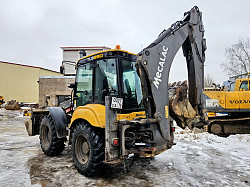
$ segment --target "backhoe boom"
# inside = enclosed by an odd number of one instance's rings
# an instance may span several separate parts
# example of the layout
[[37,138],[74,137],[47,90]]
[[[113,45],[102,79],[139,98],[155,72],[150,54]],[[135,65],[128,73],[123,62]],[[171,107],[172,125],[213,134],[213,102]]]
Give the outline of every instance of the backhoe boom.
[[144,100],[147,110],[147,118],[155,118],[158,120],[162,137],[166,140],[170,140],[170,123],[169,106],[168,85],[169,73],[173,59],[182,45],[183,53],[186,58],[188,72],[189,96],[189,100],[196,113],[195,123],[198,123],[204,119],[203,110],[203,101],[202,96],[204,72],[205,53],[206,47],[205,39],[203,38],[204,34],[204,29],[202,21],[202,14],[196,6],[189,11],[185,13],[183,19],[175,23],[169,28],[163,31],[156,40],[147,47],[138,55],[137,64],[138,70],[141,80]]

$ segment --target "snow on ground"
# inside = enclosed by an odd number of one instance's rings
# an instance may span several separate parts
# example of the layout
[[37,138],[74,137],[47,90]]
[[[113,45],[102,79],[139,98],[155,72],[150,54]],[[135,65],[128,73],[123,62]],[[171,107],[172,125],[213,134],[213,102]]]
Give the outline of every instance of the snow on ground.
[[[232,135],[226,138],[207,133],[196,133],[186,129],[184,130],[178,130],[175,134],[175,141],[178,144],[171,149],[156,157],[156,164],[160,164],[165,161],[164,157],[168,157],[168,161],[172,156],[172,160],[169,164],[174,168],[177,167],[181,174],[185,174],[184,180],[185,179],[193,185],[201,186],[202,185],[235,186],[242,186],[247,185],[250,181],[250,135]],[[184,183],[180,183],[180,185],[185,185],[185,181]]]
[[27,119],[21,116],[21,111],[7,111],[0,108],[0,186],[101,186],[141,186],[238,186],[250,186],[250,135],[232,135],[226,138],[219,137],[208,133],[196,133],[197,131],[184,130],[178,129],[175,133],[175,141],[177,144],[170,149],[157,156],[153,159],[143,159],[139,160],[131,158],[127,162],[129,170],[125,172],[122,164],[114,166],[105,166],[100,176],[93,178],[87,178],[77,172],[72,162],[71,149],[68,145],[62,155],[55,157],[49,157],[44,155],[41,150],[38,136],[28,136],[23,122]]

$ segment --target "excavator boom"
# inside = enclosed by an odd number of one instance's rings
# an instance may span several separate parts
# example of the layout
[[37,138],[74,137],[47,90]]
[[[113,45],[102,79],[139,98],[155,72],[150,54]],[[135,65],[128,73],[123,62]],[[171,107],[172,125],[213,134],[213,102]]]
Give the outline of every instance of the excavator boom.
[[[192,115],[193,121],[192,126],[204,121],[202,91],[204,86],[203,84],[206,43],[204,37],[204,27],[202,21],[202,14],[196,6],[189,11],[185,13],[183,19],[171,25],[171,27],[161,33],[158,38],[141,52],[138,54],[137,63],[137,69],[141,79],[144,101],[147,111],[147,117],[157,119],[162,137],[166,140],[170,140],[170,123],[171,119],[169,111],[169,97],[168,93],[169,89],[168,84],[169,74],[172,62],[176,54],[182,45],[183,53],[186,59],[188,74],[188,99],[195,113],[195,117]],[[173,113],[172,117],[177,118],[179,115]],[[183,126],[180,123],[178,125]]]

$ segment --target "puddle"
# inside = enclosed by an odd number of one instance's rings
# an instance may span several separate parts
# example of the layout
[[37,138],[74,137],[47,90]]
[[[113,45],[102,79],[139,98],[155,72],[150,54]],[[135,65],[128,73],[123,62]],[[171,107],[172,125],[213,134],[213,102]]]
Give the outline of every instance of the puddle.
[[140,186],[219,186],[249,186],[250,179],[249,178],[250,174],[249,161],[250,163],[249,136],[237,136],[226,139],[222,139],[214,136],[198,134],[199,138],[193,136],[193,134],[180,134],[176,135],[176,139],[177,145],[152,159],[143,159],[129,158],[127,162],[127,169],[125,172],[123,163],[113,166],[109,165],[105,165],[100,173],[97,177],[87,178],[79,173],[74,166],[71,153],[71,148],[67,146],[62,155],[54,157],[50,157],[43,154],[40,147],[38,136],[28,136],[24,124],[25,118],[12,116],[17,116],[20,114],[4,114],[0,109],[0,117],[5,116],[4,121],[0,121],[0,174],[0,186],[40,186],[44,187],[53,186],[67,187],[82,186],[96,186],[100,187],[105,186]]

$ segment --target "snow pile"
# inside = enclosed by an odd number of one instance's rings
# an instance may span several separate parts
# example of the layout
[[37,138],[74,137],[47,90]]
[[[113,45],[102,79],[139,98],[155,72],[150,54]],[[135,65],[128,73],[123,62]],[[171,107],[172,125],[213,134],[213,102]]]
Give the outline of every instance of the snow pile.
[[175,133],[175,143],[176,141],[178,146],[178,144],[187,143],[190,148],[196,148],[198,155],[202,156],[202,152],[205,152],[206,149],[210,149],[214,153],[205,155],[211,157],[212,154],[219,154],[216,156],[224,157],[225,160],[221,160],[223,163],[226,160],[233,160],[234,163],[228,163],[226,167],[232,167],[232,164],[240,170],[250,174],[250,134],[241,134],[231,135],[226,138],[217,136],[217,135],[206,133],[208,132],[199,133],[198,134],[196,130],[192,131],[188,129],[183,130],[177,130]]
[[[226,138],[207,133],[196,129],[192,131],[188,129],[184,129],[176,128],[175,137],[175,142],[177,144],[170,149],[155,157],[155,161],[150,165],[153,167],[159,168],[161,175],[165,180],[173,175],[171,182],[178,186],[247,186],[250,181],[250,134],[245,134],[231,135]],[[152,178],[156,176],[151,173],[147,174]],[[161,185],[165,182],[162,181]]]
[[249,149],[250,152],[250,134],[242,134],[230,135],[230,136],[226,138],[217,136],[217,135],[206,133],[208,132],[202,132],[202,130],[198,129],[191,130],[187,129],[187,128],[183,130],[179,128],[177,128],[175,134],[175,140],[187,140],[192,142],[193,141],[199,143],[197,142],[208,144],[213,144],[214,146],[218,146],[221,144],[225,145],[236,146],[239,142],[240,144],[244,143]]

